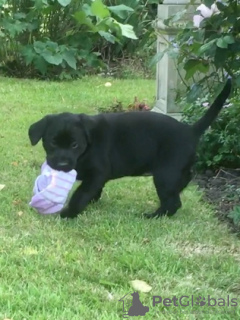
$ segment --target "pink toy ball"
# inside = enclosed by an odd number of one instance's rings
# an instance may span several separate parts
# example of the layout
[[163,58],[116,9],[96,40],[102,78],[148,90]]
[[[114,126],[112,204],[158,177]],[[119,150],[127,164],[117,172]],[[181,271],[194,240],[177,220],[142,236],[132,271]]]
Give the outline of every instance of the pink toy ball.
[[69,172],[58,171],[53,169],[45,162],[44,162],[41,168],[41,174],[37,178],[34,185],[33,192],[33,196],[29,204],[33,208],[37,210],[41,214],[54,214],[62,210],[67,199],[68,195],[72,188],[74,183],[75,183],[77,174],[76,170],[72,170]]

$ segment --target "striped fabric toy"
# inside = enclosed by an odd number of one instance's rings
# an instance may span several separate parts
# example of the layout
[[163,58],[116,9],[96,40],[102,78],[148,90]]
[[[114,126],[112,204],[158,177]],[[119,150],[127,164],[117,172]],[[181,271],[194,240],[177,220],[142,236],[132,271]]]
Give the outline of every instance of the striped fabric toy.
[[67,199],[69,193],[73,185],[76,180],[77,173],[74,169],[66,173],[62,171],[53,170],[45,161],[41,168],[41,175],[39,175],[35,181],[33,192],[34,194],[29,205],[37,210],[40,214],[52,214],[60,211],[63,207]]

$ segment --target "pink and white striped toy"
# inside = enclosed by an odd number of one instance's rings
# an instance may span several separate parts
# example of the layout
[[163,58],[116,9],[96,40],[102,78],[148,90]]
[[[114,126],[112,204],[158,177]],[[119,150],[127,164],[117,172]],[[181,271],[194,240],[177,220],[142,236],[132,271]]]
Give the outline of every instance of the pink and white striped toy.
[[34,194],[29,205],[37,210],[40,214],[51,214],[59,212],[63,207],[67,199],[69,193],[73,185],[76,180],[77,173],[74,169],[69,172],[57,171],[53,169],[45,162],[44,162],[41,168],[41,175],[39,175],[35,181],[33,192]]

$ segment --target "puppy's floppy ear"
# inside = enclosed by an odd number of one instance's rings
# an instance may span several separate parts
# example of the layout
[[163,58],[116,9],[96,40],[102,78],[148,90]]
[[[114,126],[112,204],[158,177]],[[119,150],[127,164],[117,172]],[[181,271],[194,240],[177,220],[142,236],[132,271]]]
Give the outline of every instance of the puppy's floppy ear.
[[42,138],[47,126],[48,116],[45,116],[45,117],[38,121],[32,124],[29,128],[28,133],[30,141],[33,146],[37,144],[41,138]]
[[91,131],[94,127],[95,126],[95,122],[93,118],[84,114],[80,114],[78,115],[79,119],[79,123],[82,129],[83,129],[86,136],[87,141],[90,145],[92,139],[91,138]]

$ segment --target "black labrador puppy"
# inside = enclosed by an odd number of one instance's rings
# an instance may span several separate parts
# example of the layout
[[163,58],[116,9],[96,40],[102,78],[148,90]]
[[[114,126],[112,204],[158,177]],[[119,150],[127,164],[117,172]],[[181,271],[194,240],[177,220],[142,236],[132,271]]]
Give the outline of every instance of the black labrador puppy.
[[140,176],[146,173],[151,173],[161,205],[154,213],[144,214],[149,218],[175,214],[181,206],[180,193],[187,186],[191,179],[191,168],[195,160],[196,148],[200,137],[215,119],[229,95],[231,90],[231,80],[228,79],[222,91],[201,119],[192,125],[184,124],[168,116],[152,112],[133,112],[106,114],[101,114],[93,116],[82,114],[63,113],[48,115],[29,127],[29,137],[32,145],[36,145],[41,139],[46,153],[47,162],[53,169],[67,172],[75,168],[77,172],[77,179],[83,181],[72,196],[68,205],[61,212],[61,217],[73,218],[83,211],[90,202],[99,200],[103,188],[107,181],[127,176]]

